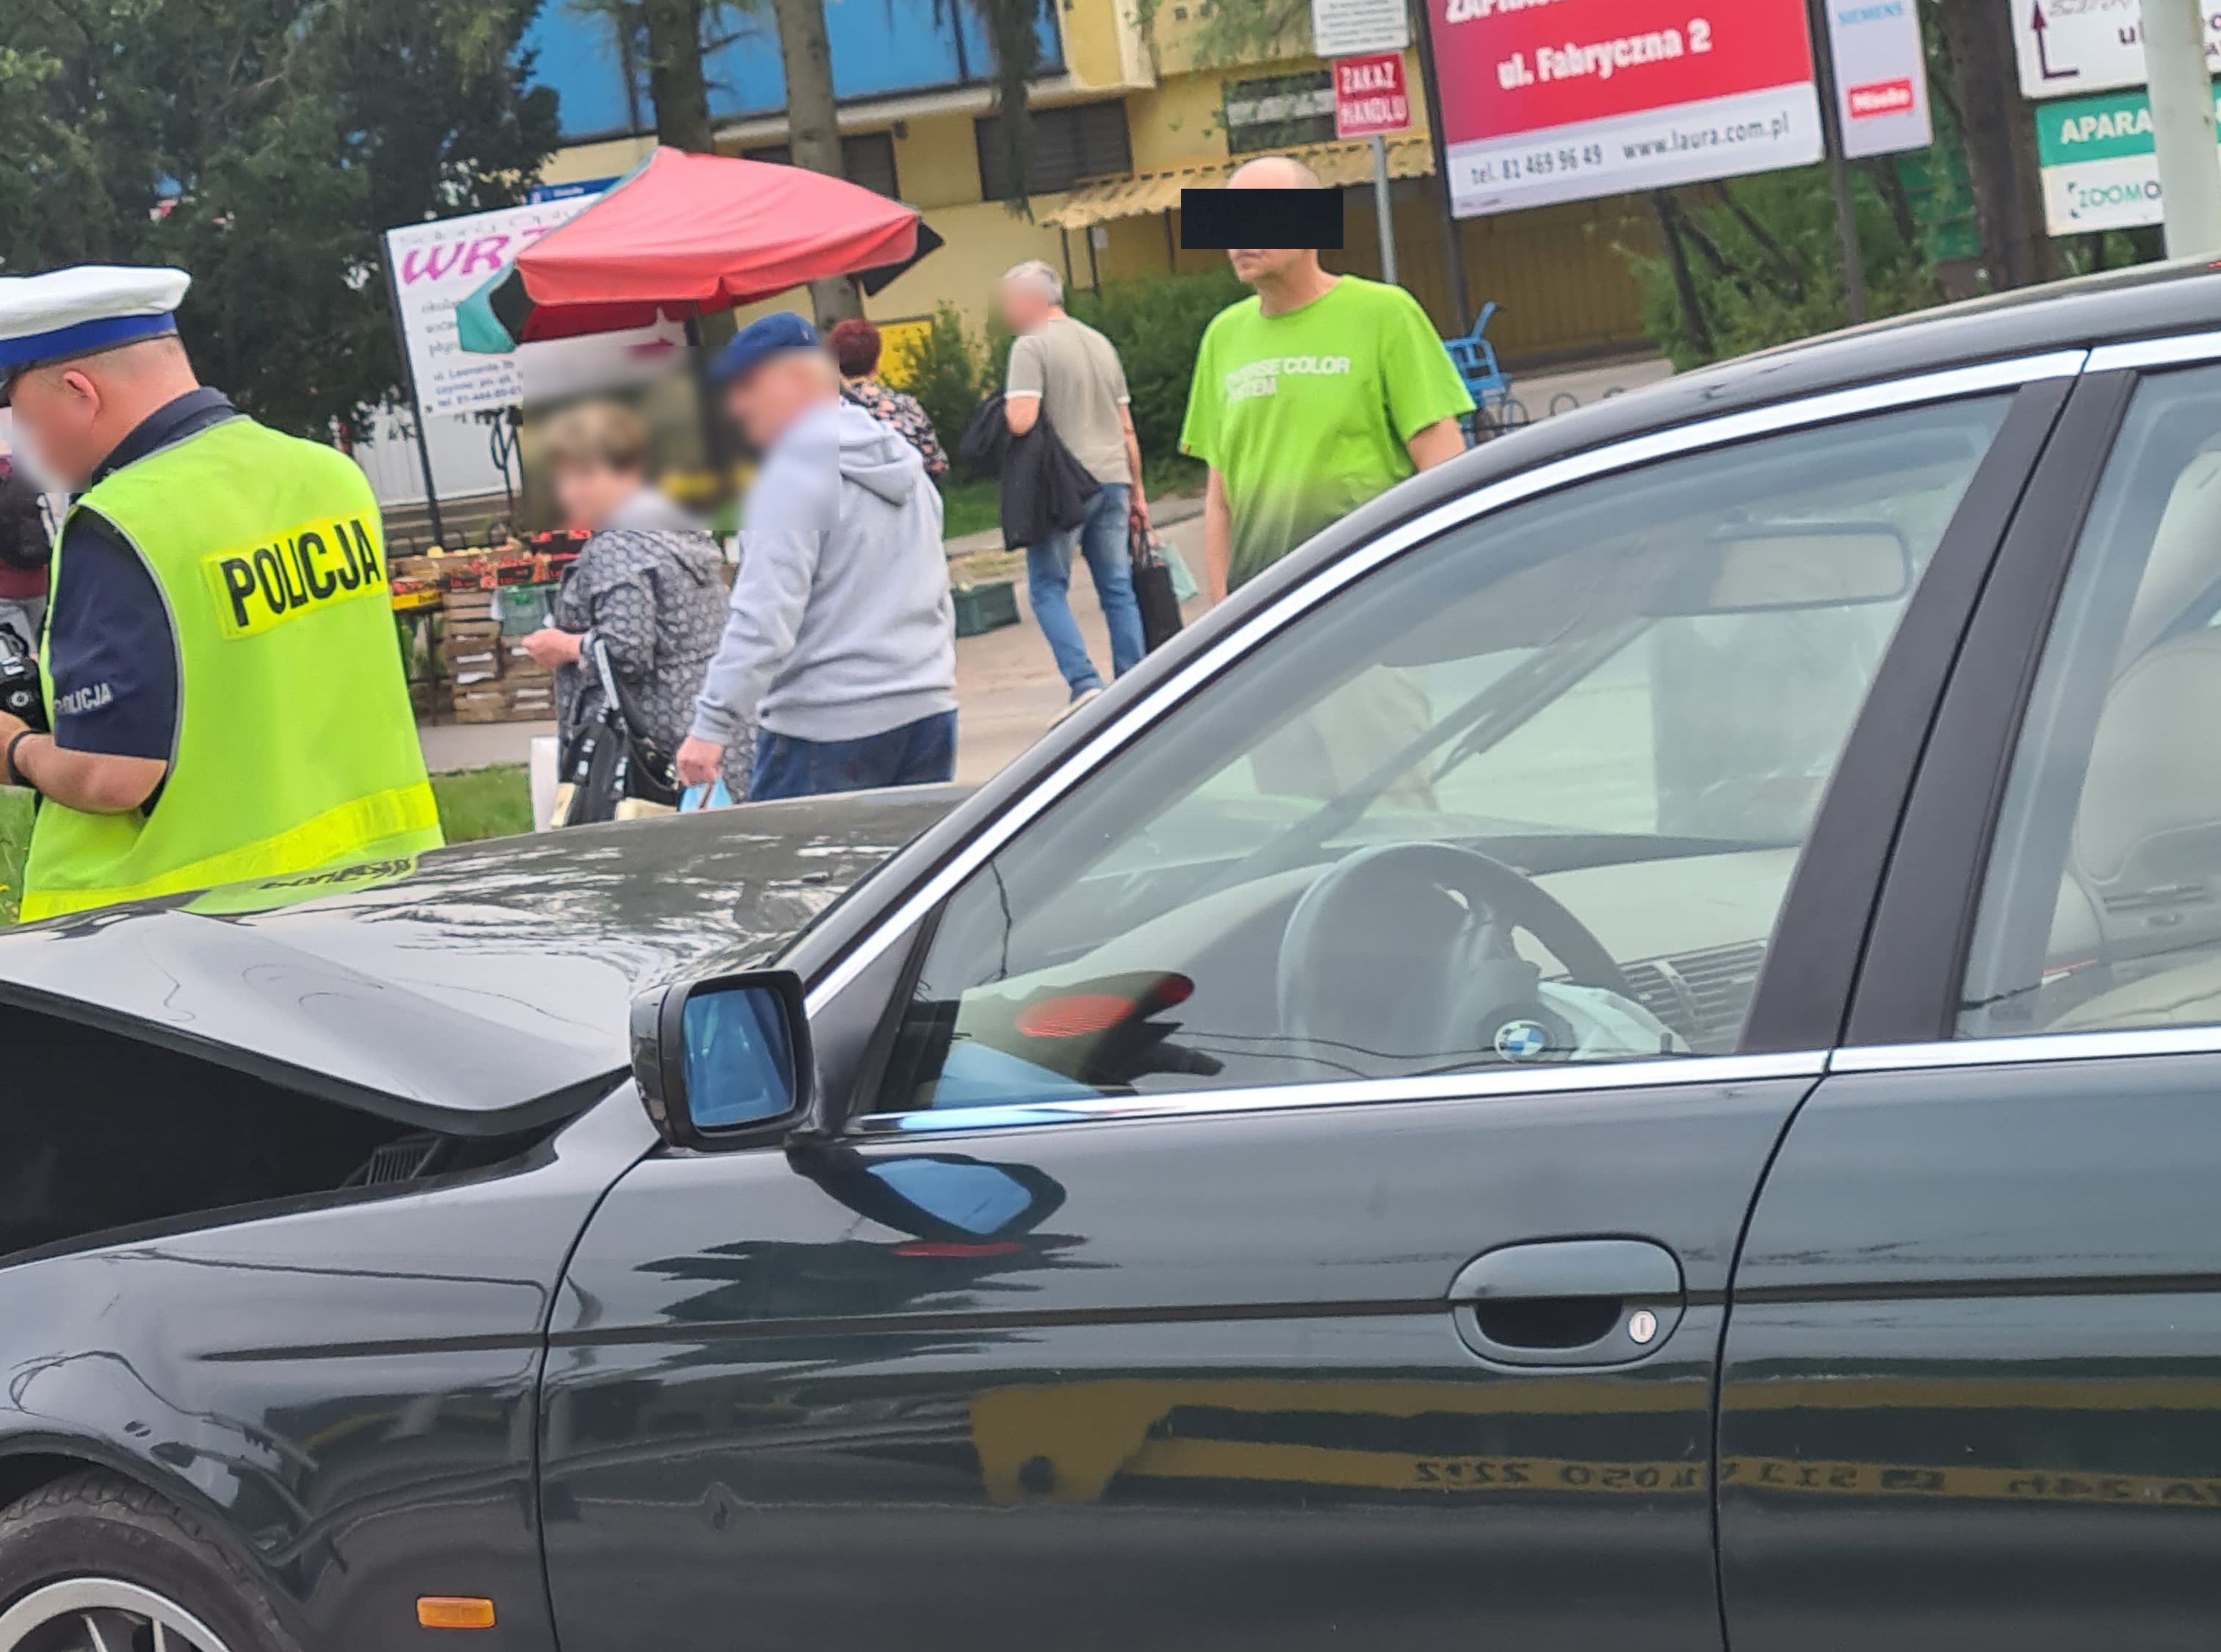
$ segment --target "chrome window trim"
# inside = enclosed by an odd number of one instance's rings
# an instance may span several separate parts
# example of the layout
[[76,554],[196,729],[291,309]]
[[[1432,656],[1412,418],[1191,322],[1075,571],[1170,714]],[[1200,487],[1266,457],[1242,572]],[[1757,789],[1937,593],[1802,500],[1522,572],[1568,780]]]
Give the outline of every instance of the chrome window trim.
[[2143,369],[2221,359],[2221,330],[2196,333],[2098,346],[2090,354],[2086,371],[2093,372]]
[[1914,1072],[1953,1068],[2033,1065],[2163,1055],[2221,1054],[2221,1026],[2186,1026],[2047,1034],[1842,1048],[1830,1055],[1827,1069],[1830,1073]]
[[1833,391],[1654,432],[1546,464],[1438,506],[1346,556],[1254,615],[1124,712],[991,822],[810,985],[805,1004],[816,1016],[893,943],[1029,823],[1098,768],[1145,728],[1251,651],[1341,589],[1405,552],[1474,518],[1578,482],[1745,440],[1876,413],[2073,377],[2083,372],[2092,353],[2078,347]]
[[848,1121],[848,1133],[873,1136],[934,1136],[1024,1129],[1085,1121],[1154,1120],[1561,1093],[1605,1093],[1642,1089],[1731,1085],[1823,1076],[1828,1063],[1824,1051],[1673,1058],[1483,1070],[1455,1074],[1273,1086],[868,1115]]

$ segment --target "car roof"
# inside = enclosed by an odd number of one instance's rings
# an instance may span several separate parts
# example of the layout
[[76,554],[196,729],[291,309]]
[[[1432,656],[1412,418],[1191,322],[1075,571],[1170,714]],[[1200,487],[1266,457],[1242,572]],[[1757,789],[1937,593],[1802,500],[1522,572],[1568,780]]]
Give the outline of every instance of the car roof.
[[754,963],[779,954],[827,905],[963,797],[959,788],[919,788],[788,803],[485,842],[408,860],[371,863],[77,915],[0,936],[0,1000],[172,1048],[421,1128],[482,1136],[534,1128],[577,1111],[627,1068],[629,1004],[642,989]]

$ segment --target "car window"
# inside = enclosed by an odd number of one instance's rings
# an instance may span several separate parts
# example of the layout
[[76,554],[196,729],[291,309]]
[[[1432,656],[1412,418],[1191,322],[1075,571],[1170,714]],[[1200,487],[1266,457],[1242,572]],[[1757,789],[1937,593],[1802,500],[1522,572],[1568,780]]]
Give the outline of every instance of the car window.
[[2080,541],[2036,680],[1989,855],[1957,1029],[1974,1038],[2221,1022],[2221,767],[2213,754],[2221,717],[2221,369],[2204,368],[2152,379],[2138,389]]
[[1733,1049],[1800,848],[1891,634],[2004,414],[2002,398],[1894,413],[1679,460],[1582,485],[1472,522],[1353,582],[1182,703],[1012,839],[947,901],[904,1005],[875,1111],[890,1111],[1383,1077],[1539,1061],[1624,1060]]

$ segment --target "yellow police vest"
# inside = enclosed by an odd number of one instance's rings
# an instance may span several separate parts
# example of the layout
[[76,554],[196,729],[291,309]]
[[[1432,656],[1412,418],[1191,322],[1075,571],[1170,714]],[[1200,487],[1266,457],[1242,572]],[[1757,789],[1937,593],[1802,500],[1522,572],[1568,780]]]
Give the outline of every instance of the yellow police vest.
[[[177,731],[168,775],[152,811],[97,816],[44,801],[33,829],[21,909],[25,921],[146,898],[313,870],[359,859],[401,857],[440,846],[442,839],[410,707],[391,607],[379,513],[362,472],[343,454],[236,417],[117,470],[78,500],[120,531],[152,573],[170,610],[180,678]],[[58,549],[50,598],[62,601],[72,570]]]

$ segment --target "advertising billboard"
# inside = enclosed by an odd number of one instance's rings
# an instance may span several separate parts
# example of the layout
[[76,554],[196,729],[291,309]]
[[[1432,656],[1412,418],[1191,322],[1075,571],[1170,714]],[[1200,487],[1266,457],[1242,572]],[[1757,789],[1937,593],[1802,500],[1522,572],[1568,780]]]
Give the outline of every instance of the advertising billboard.
[[1823,127],[1805,10],[1799,0],[1428,0],[1428,20],[1442,91],[1443,135],[1454,210],[1461,217],[1656,188],[1813,163],[1824,156]]
[[1916,0],[1827,0],[1827,14],[1845,156],[1854,160],[1928,147],[1932,140],[1924,50]]
[[[2142,89],[2041,105],[2035,111],[2039,161],[2049,234],[2061,236],[2160,224],[2164,219],[2161,182],[2148,95]],[[2217,93],[2217,114],[2221,114],[2221,93]]]
[[385,235],[386,254],[418,404],[427,416],[466,414],[590,389],[609,388],[647,376],[671,360],[684,341],[683,328],[673,322],[625,332],[529,344],[510,354],[465,354],[457,338],[454,308],[525,247],[591,205],[595,197],[583,195],[393,228]]

